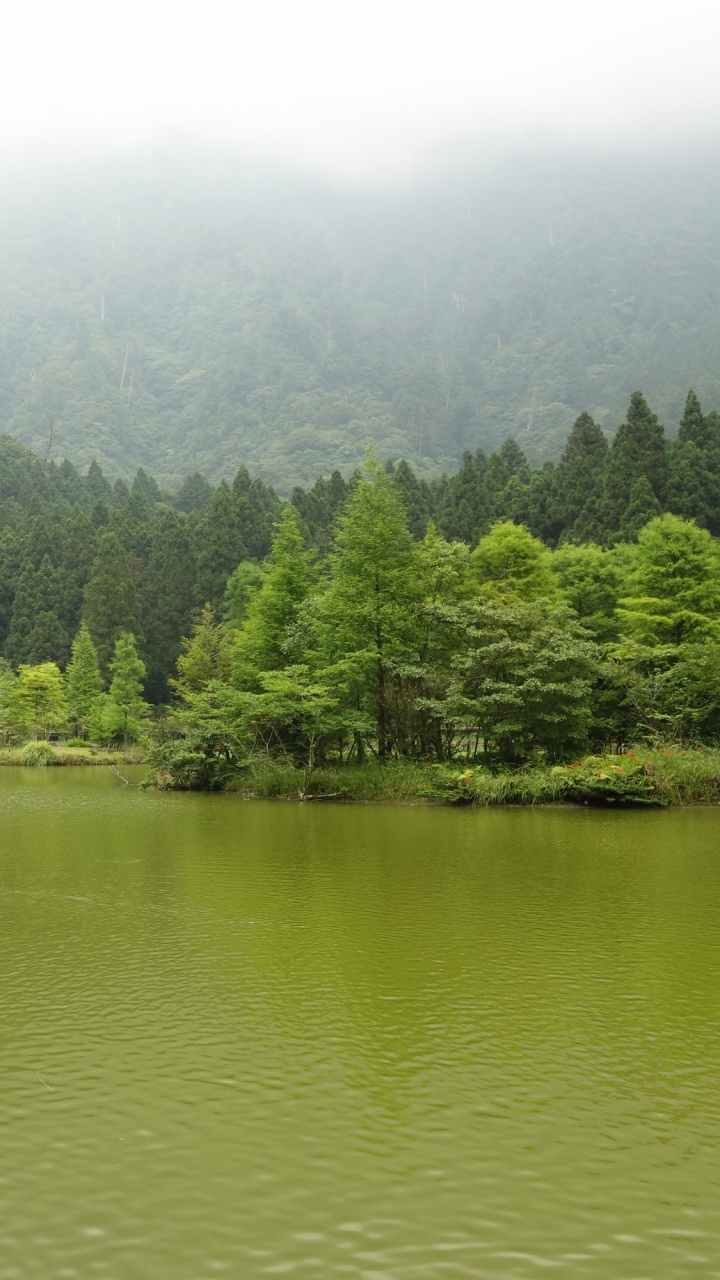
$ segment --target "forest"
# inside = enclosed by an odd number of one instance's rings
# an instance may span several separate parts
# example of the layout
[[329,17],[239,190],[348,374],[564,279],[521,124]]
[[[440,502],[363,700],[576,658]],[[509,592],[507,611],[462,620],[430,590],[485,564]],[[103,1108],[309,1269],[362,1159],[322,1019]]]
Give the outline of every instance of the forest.
[[45,462],[6,436],[0,442],[0,734],[6,746],[59,734],[110,746],[151,739],[154,766],[166,786],[223,787],[257,756],[284,762],[308,780],[322,764],[405,761],[520,766],[535,762],[560,765],[590,750],[616,752],[631,743],[716,743],[720,735],[720,417],[689,392],[676,438],[670,441],[642,394],[635,392],[611,444],[587,412],[573,426],[559,463],[532,469],[512,438],[492,455],[466,453],[458,473],[426,482],[405,461],[396,465],[372,457],[346,482],[337,471],[284,500],[245,468],[215,488],[197,472],[176,491],[163,490],[140,469],[131,484],[107,482],[96,462],[81,476],[70,463]]
[[465,449],[497,451],[509,435],[517,440],[533,465],[558,459],[571,426],[584,408],[610,436],[634,388],[642,387],[661,419],[675,428],[690,384],[705,403],[720,403],[715,354],[720,340],[720,185],[715,155],[609,158],[552,153],[509,157],[501,163],[468,155],[396,189],[347,190],[278,172],[189,157],[105,166],[0,189],[0,419],[4,430],[43,457],[67,458],[84,472],[94,458],[108,477],[130,480],[139,467],[173,488],[198,469],[216,484],[244,461],[252,473],[285,494],[337,469],[347,478],[372,447],[382,458],[407,459],[420,478],[456,470]]

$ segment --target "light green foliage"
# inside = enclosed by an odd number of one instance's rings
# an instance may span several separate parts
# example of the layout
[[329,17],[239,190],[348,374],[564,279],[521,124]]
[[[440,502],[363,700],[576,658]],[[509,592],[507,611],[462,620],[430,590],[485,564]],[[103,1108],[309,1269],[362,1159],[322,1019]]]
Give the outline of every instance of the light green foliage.
[[0,744],[6,746],[16,743],[21,739],[23,731],[23,723],[19,692],[18,678],[6,660],[0,658]]
[[66,672],[66,689],[71,722],[75,731],[82,737],[88,730],[93,703],[104,687],[100,673],[97,652],[86,624],[83,623],[73,642],[71,659]]
[[679,517],[669,514],[651,521],[640,533],[634,571],[629,578],[619,612],[621,634],[647,647],[677,645],[687,642],[720,638],[720,551],[708,532]]
[[479,543],[471,557],[471,564],[482,594],[489,598],[530,601],[554,595],[556,584],[550,569],[550,556],[546,547],[525,528],[509,521],[495,523],[491,530]]
[[335,552],[331,558],[332,578],[328,588],[319,601],[314,623],[322,661],[329,667],[335,666],[347,685],[350,704],[369,712],[376,726],[378,758],[385,759],[391,750],[390,687],[393,674],[399,666],[416,661],[420,639],[417,611],[423,594],[418,550],[409,533],[403,508],[390,476],[374,462],[369,465],[369,479],[359,479],[338,525]]
[[582,624],[600,640],[614,639],[617,634],[616,608],[623,581],[623,568],[617,553],[604,550],[592,542],[582,545],[565,544],[552,555],[550,565],[562,596],[575,612]]
[[227,633],[217,621],[211,605],[206,604],[189,637],[181,641],[181,652],[177,661],[177,678],[171,684],[181,699],[188,701],[191,695],[201,692],[212,681],[224,681],[229,677],[231,666],[231,656]]
[[481,600],[436,608],[437,615],[456,633],[461,646],[452,661],[454,675],[444,699],[428,702],[428,711],[440,721],[452,723],[464,734],[471,755],[483,744],[492,758],[518,762],[538,751],[557,759],[584,744],[590,719],[590,693],[596,674],[598,651],[566,606],[514,601]]
[[122,632],[116,641],[114,653],[110,666],[112,678],[108,693],[99,697],[94,703],[95,733],[102,740],[108,741],[121,734],[125,747],[138,739],[142,731],[142,721],[148,714],[149,708],[142,695],[146,668],[138,653],[134,636],[128,632]]
[[18,686],[17,693],[21,719],[26,733],[33,738],[47,738],[48,734],[65,729],[68,718],[68,709],[64,682],[61,672],[55,663],[48,662],[35,665],[20,665],[18,673]]
[[249,601],[244,625],[235,638],[234,655],[235,679],[239,686],[253,684],[254,672],[277,669],[290,664],[289,646],[292,640],[292,631],[298,620],[300,607],[310,591],[315,579],[310,555],[306,549],[298,513],[294,506],[286,504],[275,526],[271,553],[262,584]]
[[260,565],[253,561],[246,560],[241,562],[229,577],[223,601],[222,612],[223,618],[229,630],[239,629],[246,620],[251,602],[265,582],[265,574]]

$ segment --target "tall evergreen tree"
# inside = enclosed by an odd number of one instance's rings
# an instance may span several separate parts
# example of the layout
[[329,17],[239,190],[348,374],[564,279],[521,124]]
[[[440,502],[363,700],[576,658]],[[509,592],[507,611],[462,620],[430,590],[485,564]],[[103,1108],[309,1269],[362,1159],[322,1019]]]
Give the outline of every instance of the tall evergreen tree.
[[666,495],[668,460],[663,428],[640,392],[633,392],[625,421],[618,429],[612,443],[605,478],[605,493],[610,528],[619,529],[622,518],[629,503],[633,484],[643,478],[647,481],[656,499],[663,506]]
[[377,464],[370,465],[370,478],[359,481],[339,522],[332,559],[332,581],[319,601],[316,622],[320,648],[326,663],[336,665],[347,685],[349,696],[372,717],[379,761],[387,761],[392,749],[391,700],[393,678],[400,665],[417,660],[419,643],[417,609],[422,590],[419,554],[408,529],[405,513],[391,477]]
[[76,732],[82,736],[87,733],[90,723],[93,704],[103,688],[97,652],[86,624],[83,622],[73,642],[71,659],[66,672],[66,689],[71,721]]
[[114,533],[108,532],[101,537],[85,593],[84,618],[97,649],[101,672],[106,675],[109,670],[116,640],[122,632],[129,631],[139,639],[144,638],[143,621],[146,610],[146,601],[143,566],[137,557],[125,551]]
[[198,525],[197,536],[197,582],[196,599],[199,604],[210,603],[216,610],[220,608],[229,576],[246,554],[240,531],[235,501],[228,485],[223,481],[215,491],[209,506]]
[[272,549],[262,585],[250,601],[244,626],[235,640],[239,679],[247,678],[239,673],[247,668],[249,672],[279,669],[293,662],[288,647],[292,630],[298,619],[299,609],[313,585],[314,577],[310,555],[306,549],[299,516],[294,506],[286,504],[275,527]]
[[161,513],[153,524],[150,555],[147,573],[149,606],[146,614],[145,645],[148,661],[147,692],[154,702],[166,702],[168,694],[168,682],[173,673],[180,650],[180,639],[191,627],[195,598],[196,559],[187,520],[176,512],[168,510]]

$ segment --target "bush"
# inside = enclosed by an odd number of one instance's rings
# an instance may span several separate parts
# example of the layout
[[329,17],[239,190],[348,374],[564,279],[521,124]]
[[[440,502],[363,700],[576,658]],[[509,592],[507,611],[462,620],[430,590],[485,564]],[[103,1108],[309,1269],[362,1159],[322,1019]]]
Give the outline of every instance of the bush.
[[590,756],[564,770],[569,779],[568,798],[586,803],[613,805],[666,805],[668,801],[663,792],[661,779],[657,775],[650,761],[631,751],[624,755]]
[[79,737],[67,738],[65,745],[69,747],[92,749],[93,744]]
[[33,741],[27,743],[23,748],[20,755],[20,763],[24,766],[28,766],[43,767],[48,765],[54,763],[56,757],[54,749],[49,742],[43,741]]

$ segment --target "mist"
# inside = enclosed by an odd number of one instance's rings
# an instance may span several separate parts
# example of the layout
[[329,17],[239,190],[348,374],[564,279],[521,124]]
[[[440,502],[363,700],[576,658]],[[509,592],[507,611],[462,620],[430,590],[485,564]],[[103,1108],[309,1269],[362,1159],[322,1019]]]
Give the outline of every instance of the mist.
[[415,175],[430,159],[469,142],[491,151],[539,145],[660,151],[708,143],[720,133],[720,81],[715,73],[720,12],[705,0],[677,3],[535,3],[513,0],[502,5],[464,0],[420,0],[412,5],[394,0],[309,0],[303,6],[283,0],[234,4],[221,0],[187,0],[174,4],[133,0],[120,7],[96,0],[68,0],[63,6],[35,0],[6,18],[0,88],[0,153],[10,170],[157,148],[229,150],[246,159],[312,170],[343,181],[386,181]]

